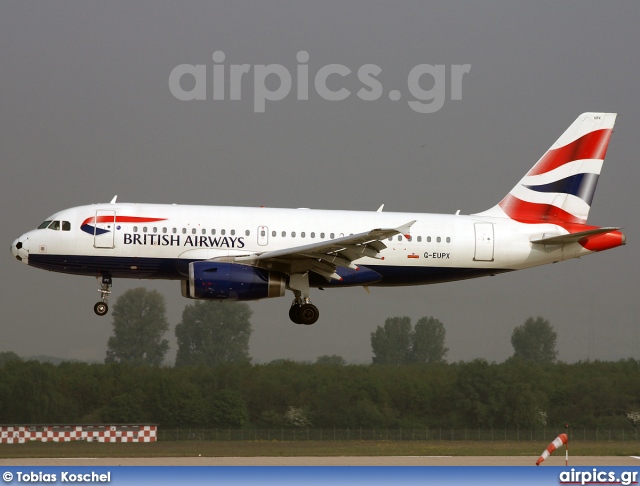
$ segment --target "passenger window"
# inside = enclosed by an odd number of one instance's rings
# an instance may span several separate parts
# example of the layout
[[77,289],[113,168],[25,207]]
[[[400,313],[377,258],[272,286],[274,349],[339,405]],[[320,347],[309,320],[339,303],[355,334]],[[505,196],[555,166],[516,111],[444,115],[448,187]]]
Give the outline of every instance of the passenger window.
[[324,239],[325,237],[325,233],[323,232],[321,233],[320,234],[320,238]]
[[165,227],[162,228],[162,233],[166,234],[167,232],[167,228]]
[[266,232],[263,230],[261,230],[260,235],[261,237],[265,237],[266,236]]
[[331,233],[330,236],[331,239],[334,239],[335,238],[335,234],[333,233]]
[[187,233],[187,229],[186,228],[182,228],[182,233],[185,234]]
[[277,234],[276,231],[272,231],[272,237],[276,237]]
[[52,221],[50,225],[49,224],[48,229],[56,230],[60,230],[60,221]]
[[441,237],[437,237],[437,243],[440,243],[441,241]]
[[301,232],[301,238],[305,238],[305,232]]
[[212,235],[215,235],[216,234],[216,230],[214,229],[212,229],[211,232]]
[[137,226],[133,226],[133,232],[138,232],[138,228]]
[[177,233],[177,228],[173,227],[175,228],[172,228],[172,233],[175,234]]
[[222,229],[220,233],[221,235],[225,235],[226,234],[226,230]]
[[398,237],[398,241],[402,241],[402,235],[399,235]]
[[233,237],[235,235],[235,231],[233,228],[230,232],[230,233]]
[[66,221],[63,221],[62,224],[62,230],[65,231],[70,231],[71,229],[71,227],[70,222]]
[[296,236],[296,232],[291,232],[291,236],[294,237]]
[[153,227],[153,232],[154,234],[157,233],[157,227]]
[[311,238],[315,238],[315,232],[312,232],[310,235]]
[[206,229],[204,228],[202,228],[202,231],[201,231],[204,236],[206,233]]
[[450,243],[451,242],[451,238],[449,237],[447,237],[446,240],[447,243]]
[[286,231],[282,231],[282,237],[286,237]]
[[192,228],[192,234],[196,234],[196,230],[197,232],[196,228]]
[[145,233],[147,232],[147,227],[143,227],[142,232]]
[[[248,230],[246,230],[245,233],[246,236],[250,236],[250,231]],[[274,231],[274,235],[275,237],[275,233]]]
[[418,242],[421,242],[422,241],[422,237],[420,236],[418,236],[417,239]]
[[429,242],[429,244],[432,240],[430,236],[427,237],[427,242]]

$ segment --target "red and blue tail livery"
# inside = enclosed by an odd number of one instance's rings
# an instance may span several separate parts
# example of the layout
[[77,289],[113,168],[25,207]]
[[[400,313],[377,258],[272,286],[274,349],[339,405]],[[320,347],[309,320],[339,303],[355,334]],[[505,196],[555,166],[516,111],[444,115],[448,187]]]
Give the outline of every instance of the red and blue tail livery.
[[560,137],[500,203],[486,214],[504,215],[516,221],[533,223],[546,222],[586,224],[587,219],[617,114],[595,113],[585,113],[579,117]]
[[585,113],[579,116],[505,197],[489,210],[474,214],[397,213],[378,211],[353,211],[118,203],[115,197],[109,203],[69,208],[51,216],[37,228],[18,237],[10,247],[13,257],[34,268],[99,278],[102,298],[93,308],[99,316],[108,313],[108,298],[114,278],[169,279],[179,281],[183,297],[196,299],[247,301],[284,296],[289,290],[294,298],[288,309],[290,319],[296,324],[314,324],[320,313],[311,302],[311,288],[376,287],[432,284],[499,274],[579,257],[625,245],[625,237],[620,227],[587,225],[587,221],[616,118],[614,113]]

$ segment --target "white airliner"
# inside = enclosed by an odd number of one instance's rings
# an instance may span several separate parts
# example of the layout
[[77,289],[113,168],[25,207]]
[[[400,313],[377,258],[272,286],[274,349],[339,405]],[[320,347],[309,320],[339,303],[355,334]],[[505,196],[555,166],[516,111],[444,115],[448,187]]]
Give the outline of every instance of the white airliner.
[[582,113],[523,178],[494,208],[472,215],[382,212],[382,206],[376,211],[351,211],[139,204],[112,202],[72,208],[53,214],[37,228],[15,239],[10,250],[16,259],[31,266],[57,272],[98,277],[101,281],[101,300],[93,307],[97,315],[105,315],[113,278],[166,279],[181,280],[182,296],[195,299],[248,301],[283,296],[290,289],[295,297],[288,314],[294,323],[315,324],[320,313],[310,300],[310,288],[361,286],[399,286],[429,284],[486,276],[571,259],[626,244],[621,228],[589,226],[586,221],[617,114],[605,113]]

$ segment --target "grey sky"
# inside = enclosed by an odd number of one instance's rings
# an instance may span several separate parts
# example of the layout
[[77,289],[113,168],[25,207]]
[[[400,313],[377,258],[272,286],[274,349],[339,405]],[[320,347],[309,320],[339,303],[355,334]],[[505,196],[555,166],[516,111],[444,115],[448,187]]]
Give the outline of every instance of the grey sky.
[[[314,291],[312,297],[322,314],[319,323],[310,327],[293,325],[286,316],[291,297],[253,303],[251,354],[259,361],[283,358],[312,360],[323,354],[340,354],[350,361],[370,362],[370,333],[390,315],[435,316],[445,323],[450,360],[481,358],[500,361],[511,355],[510,333],[529,316],[546,316],[559,334],[560,360],[640,358],[640,311],[638,263],[639,153],[640,6],[637,2],[503,1],[392,2],[371,1],[171,2],[71,1],[30,3],[10,1],[0,2],[0,154],[2,166],[1,217],[6,252],[0,262],[1,351],[103,360],[112,319],[95,317],[92,308],[99,296],[95,279],[44,272],[18,264],[8,252],[11,241],[59,209],[108,200],[118,193],[119,201],[372,210],[384,202],[386,211],[469,213],[483,210],[498,202],[582,111],[605,111],[619,114],[588,222],[625,228],[628,246],[577,260],[494,277],[441,285],[392,289]],[[355,72],[363,64],[380,65],[384,95],[376,101],[363,101],[354,94],[362,86],[355,75],[331,78],[333,89],[348,88],[353,94],[339,103],[322,100],[310,85],[308,101],[297,101],[293,91],[285,100],[267,103],[265,113],[254,114],[251,78],[243,84],[242,101],[177,101],[168,88],[169,73],[178,64],[206,64],[210,77],[215,50],[225,51],[226,64],[283,64],[295,75],[297,51],[308,51],[310,80],[324,64],[341,63]],[[472,64],[462,83],[462,101],[446,100],[441,111],[419,115],[408,106],[407,75],[413,66],[420,64]],[[160,290],[167,298],[170,320],[175,326],[185,304],[177,282],[115,280],[113,300],[126,289],[141,285]],[[390,88],[404,93],[400,101],[389,100]]]

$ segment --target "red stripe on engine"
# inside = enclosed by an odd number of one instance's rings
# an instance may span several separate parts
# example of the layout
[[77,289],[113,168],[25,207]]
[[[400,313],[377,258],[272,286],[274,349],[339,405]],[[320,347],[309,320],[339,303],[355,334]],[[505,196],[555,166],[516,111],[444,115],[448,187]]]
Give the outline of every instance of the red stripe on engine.
[[574,141],[560,148],[549,150],[526,175],[530,176],[542,174],[550,171],[572,161],[586,159],[595,159],[604,160],[611,135],[613,129],[601,129],[586,134]]

